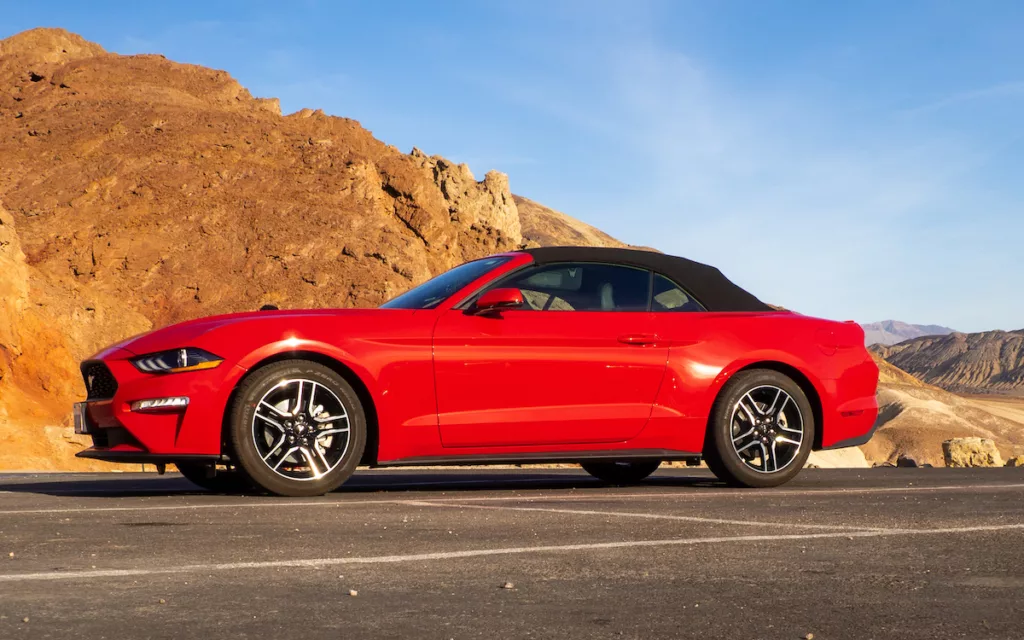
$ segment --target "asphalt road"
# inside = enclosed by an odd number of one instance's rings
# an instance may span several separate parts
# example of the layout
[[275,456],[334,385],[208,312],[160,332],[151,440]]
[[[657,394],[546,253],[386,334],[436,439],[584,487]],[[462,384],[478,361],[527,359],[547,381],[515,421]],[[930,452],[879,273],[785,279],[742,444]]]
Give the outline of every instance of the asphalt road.
[[362,471],[342,490],[318,499],[215,495],[196,491],[181,476],[141,474],[0,475],[0,638],[365,638],[805,638],[1007,638],[1024,638],[1024,469],[958,470],[932,469],[807,470],[787,486],[772,490],[729,490],[698,469],[664,470],[634,488],[605,488],[577,470],[472,470]]

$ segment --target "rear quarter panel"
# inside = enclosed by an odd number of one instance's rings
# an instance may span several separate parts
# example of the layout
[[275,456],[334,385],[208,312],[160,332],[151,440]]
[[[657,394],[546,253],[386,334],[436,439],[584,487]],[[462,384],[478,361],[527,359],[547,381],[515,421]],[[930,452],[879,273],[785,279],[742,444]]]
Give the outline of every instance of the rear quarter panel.
[[[834,322],[786,312],[762,313],[695,313],[661,314],[658,334],[670,344],[666,376],[652,412],[650,428],[675,434],[674,449],[702,451],[708,418],[714,402],[722,388],[736,373],[745,369],[763,366],[794,369],[810,388],[808,395],[819,402],[817,445],[826,447],[869,431],[876,415],[875,393],[877,369],[864,347],[862,330],[855,324]],[[677,428],[666,428],[672,422]]]

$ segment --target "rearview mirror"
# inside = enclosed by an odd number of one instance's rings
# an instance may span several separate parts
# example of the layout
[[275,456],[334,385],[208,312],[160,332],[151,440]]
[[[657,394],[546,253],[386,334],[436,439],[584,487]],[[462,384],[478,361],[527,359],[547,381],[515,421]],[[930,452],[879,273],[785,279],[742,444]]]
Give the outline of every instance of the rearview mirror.
[[518,308],[524,303],[523,296],[520,290],[516,288],[497,288],[486,292],[479,297],[473,310],[477,314],[500,311],[504,309]]

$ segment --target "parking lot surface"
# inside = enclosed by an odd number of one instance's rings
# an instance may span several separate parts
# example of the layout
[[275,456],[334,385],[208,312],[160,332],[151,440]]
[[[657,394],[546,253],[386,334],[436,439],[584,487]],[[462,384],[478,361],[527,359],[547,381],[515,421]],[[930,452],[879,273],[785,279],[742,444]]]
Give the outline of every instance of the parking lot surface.
[[175,474],[0,474],[0,638],[352,638],[375,637],[448,638],[805,638],[1017,638],[1024,638],[1024,473],[1017,469],[948,470],[944,469],[805,470],[794,482],[774,490],[728,489],[703,470],[666,469],[633,487],[605,487],[578,469],[361,470],[341,490],[318,499],[206,494]]

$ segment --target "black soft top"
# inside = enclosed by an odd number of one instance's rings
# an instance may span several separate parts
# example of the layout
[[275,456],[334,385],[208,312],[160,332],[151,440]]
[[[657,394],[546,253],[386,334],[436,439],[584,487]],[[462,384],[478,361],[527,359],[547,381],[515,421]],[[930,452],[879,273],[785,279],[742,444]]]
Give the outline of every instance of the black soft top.
[[724,312],[749,312],[772,311],[772,308],[725,277],[717,268],[680,257],[644,250],[613,248],[565,246],[527,249],[522,252],[531,255],[537,264],[568,262],[594,262],[629,265],[644,268],[662,274],[684,288],[709,311]]

